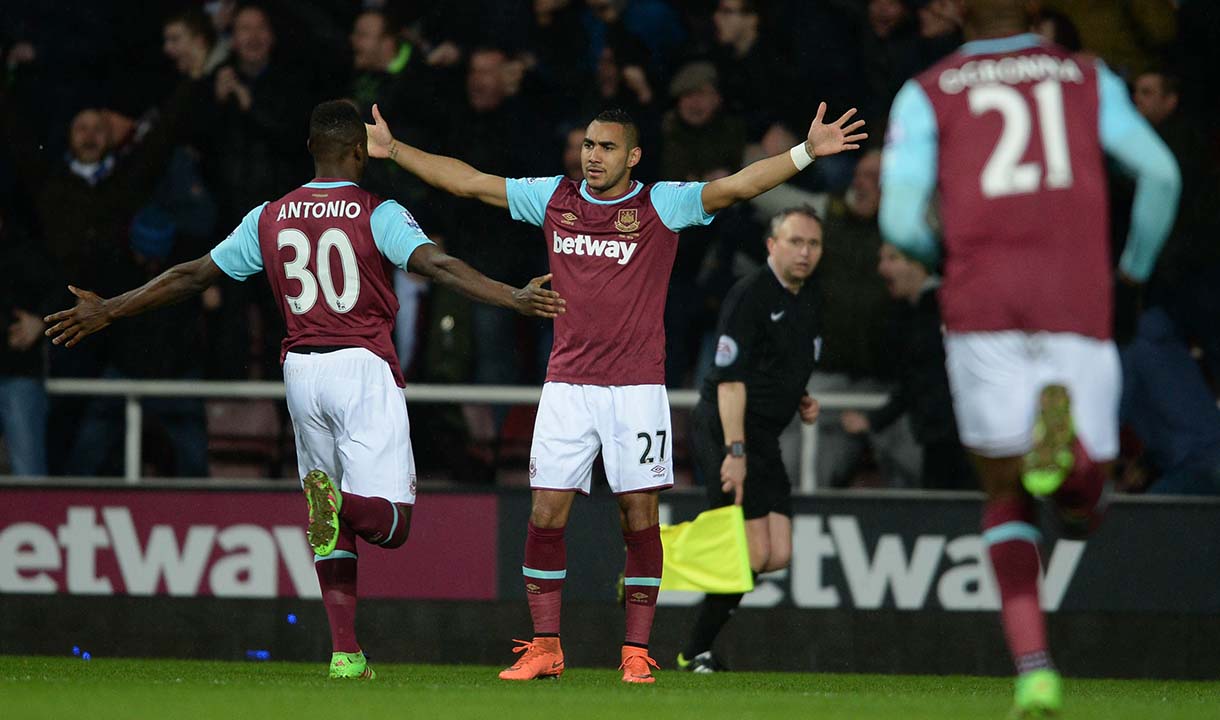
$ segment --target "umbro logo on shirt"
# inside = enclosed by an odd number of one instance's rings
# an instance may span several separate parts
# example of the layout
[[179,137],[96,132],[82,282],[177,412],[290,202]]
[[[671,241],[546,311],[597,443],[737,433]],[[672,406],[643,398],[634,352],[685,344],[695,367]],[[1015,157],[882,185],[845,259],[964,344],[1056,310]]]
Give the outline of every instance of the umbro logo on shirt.
[[784,315],[786,311],[782,310],[778,312],[774,312],[770,313],[770,319],[774,322],[778,322]]

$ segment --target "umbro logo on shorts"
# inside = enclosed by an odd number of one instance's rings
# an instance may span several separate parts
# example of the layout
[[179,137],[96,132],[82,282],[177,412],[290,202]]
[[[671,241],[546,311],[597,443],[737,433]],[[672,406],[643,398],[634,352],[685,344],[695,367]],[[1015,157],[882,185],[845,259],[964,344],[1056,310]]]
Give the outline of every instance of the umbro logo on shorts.
[[536,477],[537,472],[536,461],[536,457],[531,457],[529,464],[529,477],[532,479]]
[[663,465],[656,465],[651,468],[651,472],[653,473],[654,477],[660,477],[665,475],[667,468]]

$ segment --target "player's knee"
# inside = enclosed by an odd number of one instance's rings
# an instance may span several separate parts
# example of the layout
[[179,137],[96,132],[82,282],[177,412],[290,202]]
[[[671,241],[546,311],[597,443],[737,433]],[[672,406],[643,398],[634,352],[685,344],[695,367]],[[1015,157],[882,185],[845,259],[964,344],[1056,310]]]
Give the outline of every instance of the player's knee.
[[782,548],[772,547],[768,561],[764,571],[769,572],[785,569],[790,565],[792,552],[790,547]]
[[411,507],[406,505],[399,504],[395,504],[395,509],[398,514],[398,518],[392,529],[390,534],[384,541],[380,543],[380,547],[388,549],[395,549],[400,547],[405,544],[409,536],[411,521]]

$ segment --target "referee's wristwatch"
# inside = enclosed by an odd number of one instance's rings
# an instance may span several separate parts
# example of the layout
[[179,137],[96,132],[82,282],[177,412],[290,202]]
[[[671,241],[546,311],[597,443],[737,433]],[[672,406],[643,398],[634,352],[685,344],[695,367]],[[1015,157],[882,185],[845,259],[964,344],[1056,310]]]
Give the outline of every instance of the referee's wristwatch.
[[725,451],[727,456],[739,458],[745,457],[745,445],[744,441],[733,441],[725,446]]

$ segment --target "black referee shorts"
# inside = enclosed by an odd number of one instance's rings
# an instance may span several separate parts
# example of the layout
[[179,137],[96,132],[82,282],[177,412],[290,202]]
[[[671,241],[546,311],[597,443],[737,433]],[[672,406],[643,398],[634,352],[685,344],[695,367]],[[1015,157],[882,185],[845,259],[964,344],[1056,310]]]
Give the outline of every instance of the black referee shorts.
[[[743,513],[746,520],[765,517],[773,512],[792,517],[791,485],[782,460],[777,435],[752,428],[746,423],[746,476],[743,492]],[[701,400],[693,411],[692,438],[694,458],[704,479],[711,509],[734,504],[734,495],[721,492],[720,471],[725,454],[724,435],[716,407]]]

